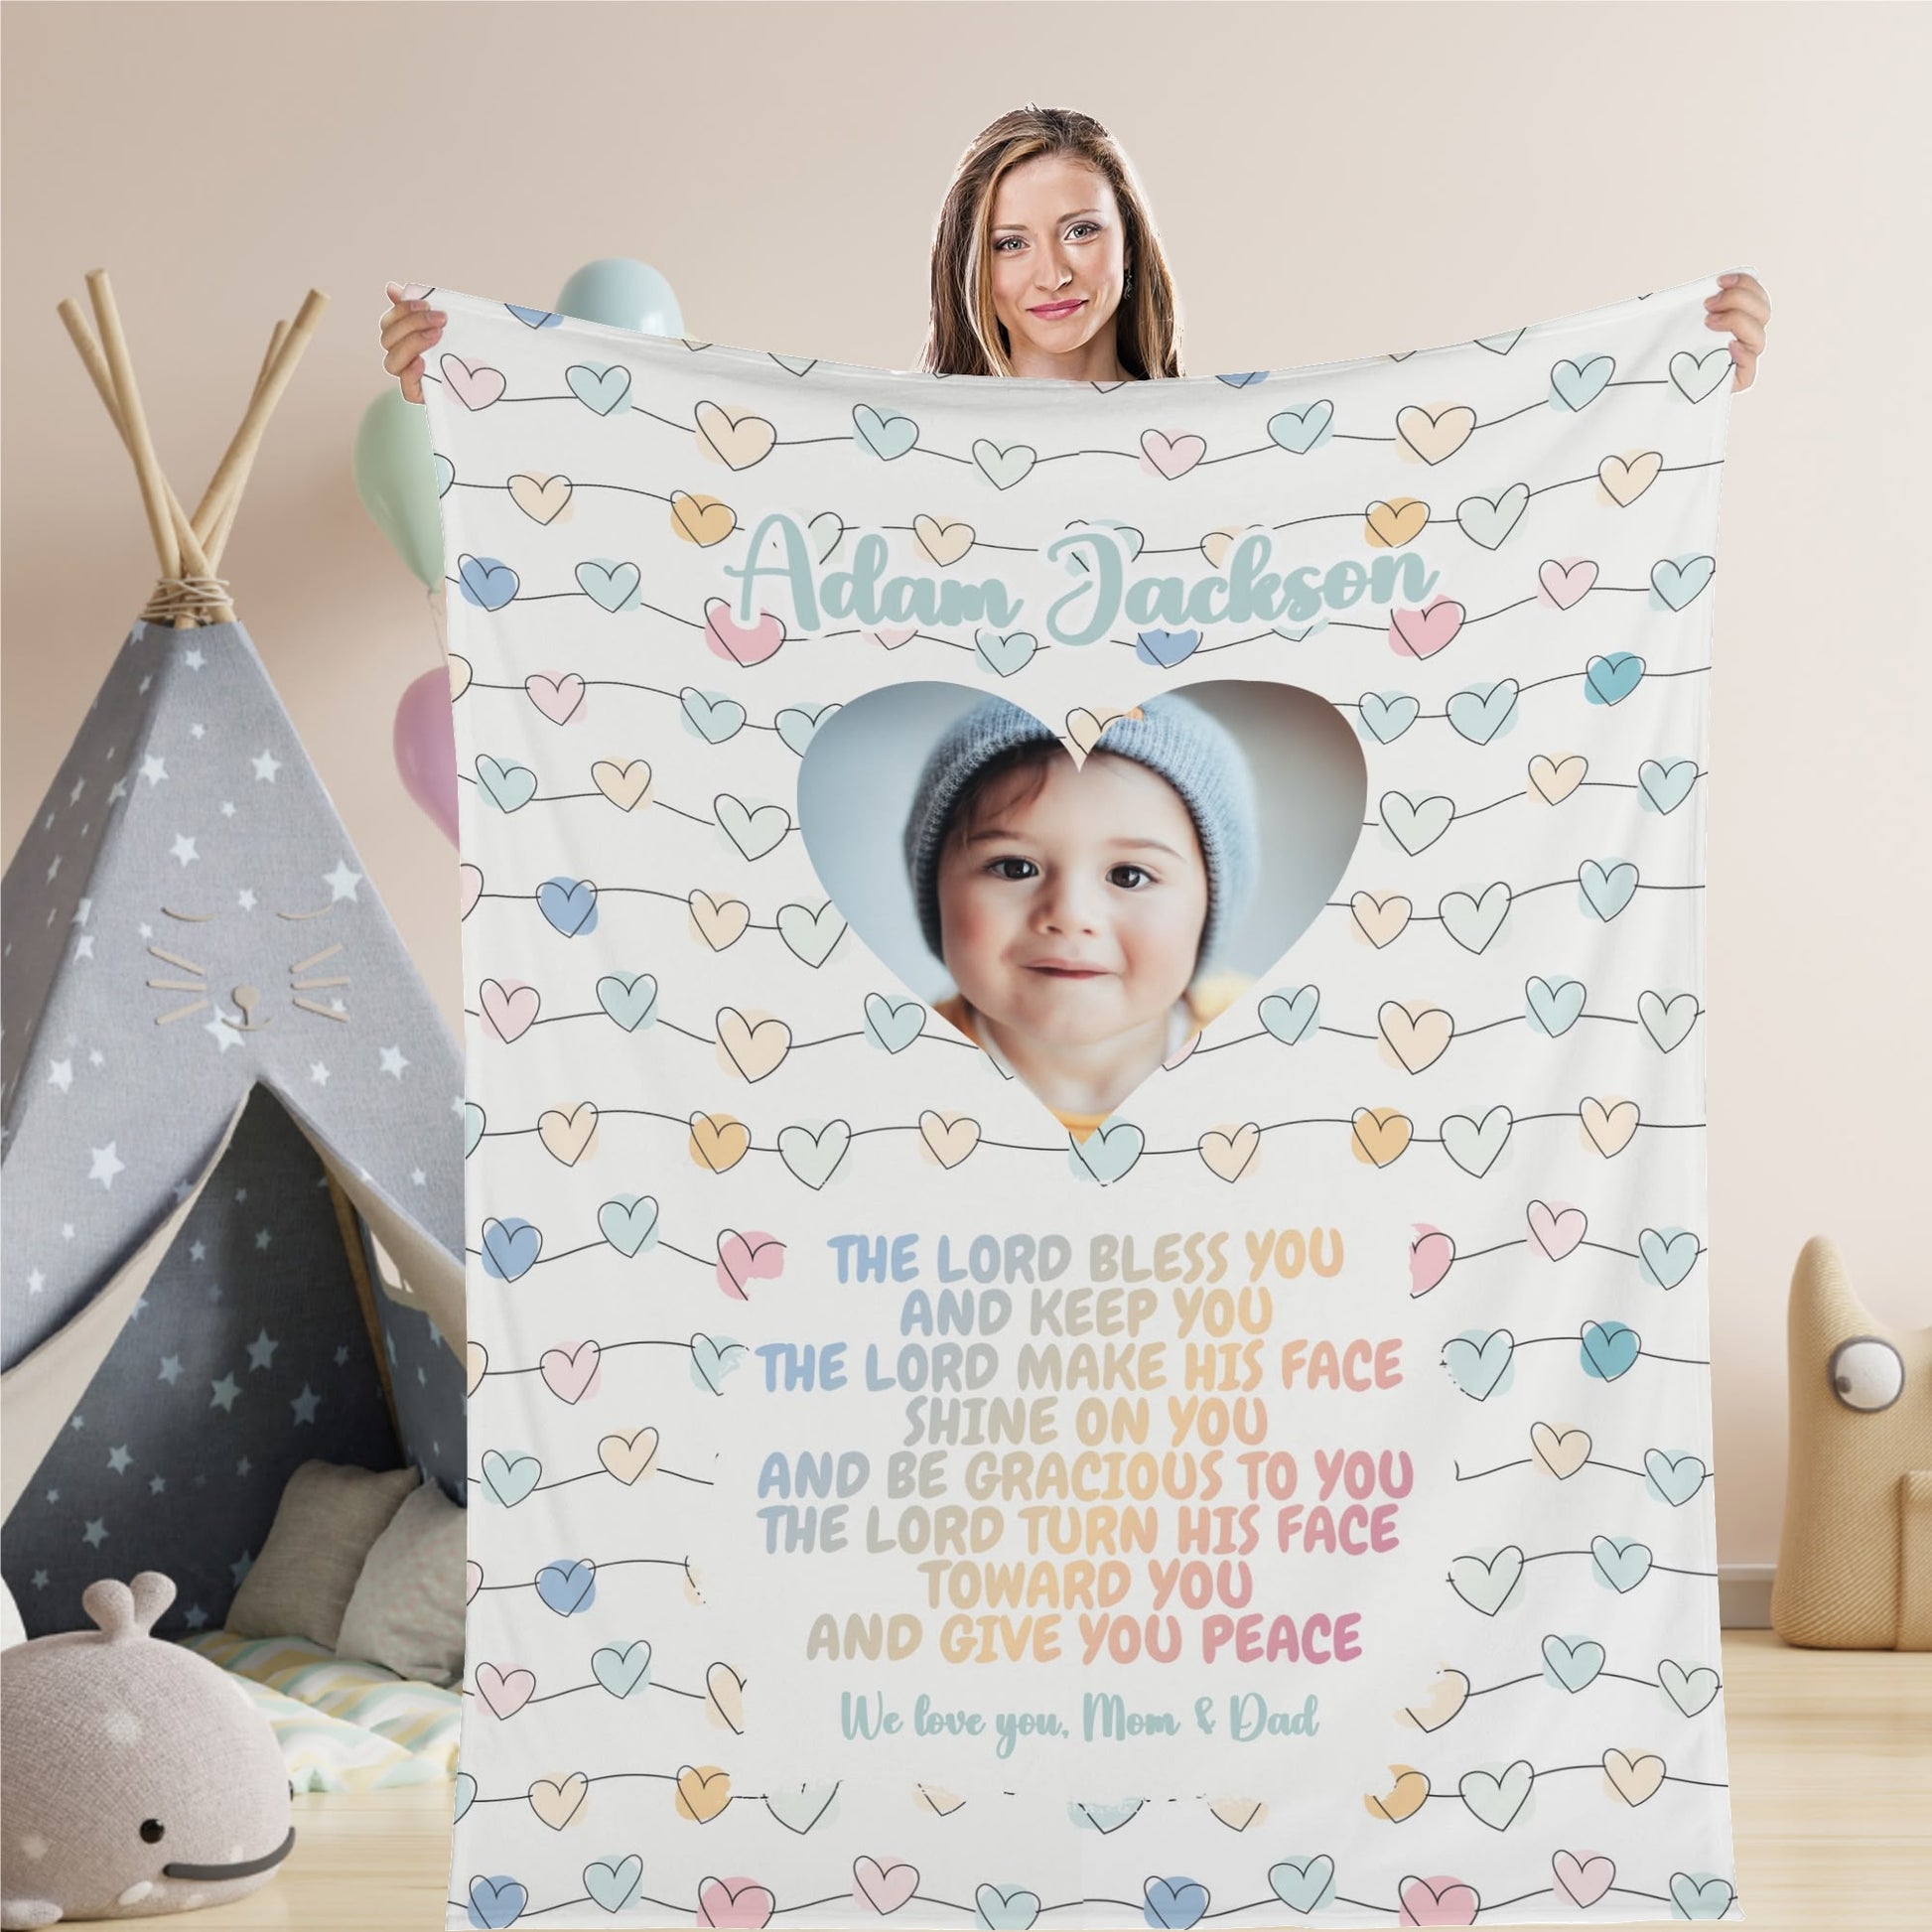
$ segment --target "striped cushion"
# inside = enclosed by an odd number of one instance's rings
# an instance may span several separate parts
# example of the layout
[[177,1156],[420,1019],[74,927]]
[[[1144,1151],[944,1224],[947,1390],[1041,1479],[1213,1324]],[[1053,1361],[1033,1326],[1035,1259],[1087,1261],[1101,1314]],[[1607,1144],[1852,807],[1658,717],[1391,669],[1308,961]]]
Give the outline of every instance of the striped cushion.
[[342,1722],[261,1683],[239,1676],[231,1679],[265,1714],[278,1740],[294,1791],[360,1791],[439,1781],[445,1774],[436,1764],[357,1725]]

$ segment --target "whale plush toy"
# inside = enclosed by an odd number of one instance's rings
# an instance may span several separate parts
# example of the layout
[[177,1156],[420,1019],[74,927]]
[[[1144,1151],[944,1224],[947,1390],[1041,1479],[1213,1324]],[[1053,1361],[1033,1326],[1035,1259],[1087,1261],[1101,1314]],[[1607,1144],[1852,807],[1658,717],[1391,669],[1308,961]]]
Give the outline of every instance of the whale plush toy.
[[244,1687],[206,1659],[150,1632],[176,1594],[171,1579],[147,1571],[128,1584],[103,1579],[88,1586],[81,1600],[98,1629],[58,1633],[0,1651],[0,1928],[38,1928],[66,1919],[106,1919],[165,1913],[226,1902],[262,1886],[292,1849],[291,1788],[275,1732]]

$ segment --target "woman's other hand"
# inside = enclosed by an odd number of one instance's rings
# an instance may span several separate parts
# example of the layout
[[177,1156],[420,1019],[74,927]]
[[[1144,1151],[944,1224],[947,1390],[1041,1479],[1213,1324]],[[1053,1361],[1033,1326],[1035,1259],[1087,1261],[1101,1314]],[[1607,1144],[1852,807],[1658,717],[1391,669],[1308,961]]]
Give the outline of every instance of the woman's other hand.
[[1770,311],[1768,296],[1759,282],[1747,273],[1738,272],[1720,276],[1721,291],[1707,299],[1707,326],[1731,332],[1730,351],[1735,367],[1733,391],[1749,387],[1753,378],[1757,358],[1763,349]]
[[447,317],[443,312],[433,311],[425,300],[403,300],[401,286],[392,282],[384,289],[393,304],[383,315],[379,324],[385,369],[399,379],[403,396],[410,403],[421,404],[425,352],[439,340]]

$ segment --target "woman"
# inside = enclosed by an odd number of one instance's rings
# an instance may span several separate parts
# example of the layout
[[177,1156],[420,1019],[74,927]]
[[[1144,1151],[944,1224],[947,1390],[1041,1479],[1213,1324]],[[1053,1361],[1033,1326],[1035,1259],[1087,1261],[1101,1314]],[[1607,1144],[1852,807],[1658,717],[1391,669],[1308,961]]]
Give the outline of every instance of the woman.
[[[1004,375],[1109,382],[1183,375],[1175,292],[1145,198],[1122,151],[1102,125],[1082,112],[1029,105],[1001,116],[974,141],[962,159],[939,210],[931,253],[931,313],[920,368],[937,374]],[[1731,273],[1707,303],[1707,327],[1730,333],[1734,390],[1751,386],[1770,312],[1767,294],[1753,276]],[[425,301],[404,302],[393,282],[380,328],[385,369],[399,378],[405,399],[420,404],[424,357],[440,338],[445,318]]]

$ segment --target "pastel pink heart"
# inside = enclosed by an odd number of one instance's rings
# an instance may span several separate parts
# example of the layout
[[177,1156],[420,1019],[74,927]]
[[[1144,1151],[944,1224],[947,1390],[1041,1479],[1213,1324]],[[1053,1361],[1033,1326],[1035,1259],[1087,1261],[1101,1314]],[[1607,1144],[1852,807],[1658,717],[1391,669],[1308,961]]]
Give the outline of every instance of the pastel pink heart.
[[503,1043],[511,1043],[521,1036],[534,1022],[540,1009],[540,996],[534,988],[520,982],[507,985],[489,978],[480,986],[480,1003],[484,1018]]
[[863,635],[889,650],[899,648],[918,634],[915,626],[897,626],[868,629]]
[[1559,1850],[1552,1860],[1553,1870],[1558,1886],[1580,1907],[1587,1908],[1604,1896],[1613,1881],[1615,1870],[1614,1862],[1602,1855],[1588,1855],[1583,1859],[1566,1850]]
[[466,1603],[472,1601],[482,1587],[484,1573],[482,1566],[473,1560],[466,1562]]
[[919,1876],[918,1868],[902,1862],[885,1867],[870,1857],[860,1857],[853,1865],[855,1887],[863,1898],[883,1915],[894,1913],[914,1894]]
[[505,1720],[517,1714],[527,1704],[535,1689],[536,1677],[527,1669],[513,1666],[507,1673],[494,1664],[485,1662],[478,1665],[473,1675],[475,1692],[490,1714],[500,1720]]
[[739,1300],[749,1300],[745,1285],[754,1280],[779,1278],[784,1270],[784,1244],[764,1231],[753,1230],[745,1233],[727,1229],[719,1242],[718,1286],[725,1294]]
[[784,626],[774,614],[763,613],[756,623],[748,626],[736,622],[729,615],[729,604],[724,598],[708,599],[705,606],[706,643],[713,652],[749,668],[772,656],[784,642]]
[[698,1922],[700,1926],[724,1928],[749,1928],[753,1932],[768,1923],[775,1908],[775,1896],[769,1889],[747,1877],[706,1877],[698,1887]]
[[574,1404],[591,1390],[599,1372],[601,1357],[600,1345],[594,1340],[587,1340],[572,1350],[556,1347],[546,1350],[540,1358],[540,1374],[545,1385],[566,1404]]
[[1465,1882],[1450,1876],[1439,1875],[1431,1880],[1416,1875],[1405,1878],[1397,1891],[1402,1907],[1397,1923],[1412,1926],[1435,1925],[1466,1925],[1474,1923],[1479,1907],[1479,1897],[1475,1889]]
[[1390,615],[1389,644],[1397,654],[1426,658],[1446,647],[1459,631],[1465,617],[1465,607],[1454,600],[1440,598],[1421,611],[1396,611]]
[[1163,1063],[1164,1068],[1171,1070],[1178,1066],[1192,1055],[1199,1043],[1201,1035],[1197,1028],[1188,1035],[1181,1044]]
[[1140,446],[1148,461],[1161,476],[1171,481],[1184,475],[1199,463],[1205,454],[1205,439],[1194,433],[1172,438],[1160,430],[1150,429],[1143,432]]
[[1549,1259],[1558,1262],[1573,1252],[1583,1239],[1587,1225],[1587,1218],[1584,1211],[1573,1206],[1556,1209],[1538,1199],[1530,1204],[1526,1215],[1532,1239]]
[[483,364],[472,366],[453,353],[445,352],[440,359],[440,372],[447,389],[468,409],[481,411],[501,398],[506,388],[506,379],[502,371]]
[[483,884],[483,870],[473,864],[465,862],[460,867],[459,880],[460,920],[466,919],[479,901]]
[[1559,609],[1566,610],[1577,604],[1593,587],[1598,575],[1598,565],[1590,559],[1550,560],[1543,561],[1539,571],[1539,583],[1545,596]]
[[1452,1238],[1446,1233],[1427,1224],[1416,1224],[1418,1238],[1410,1245],[1411,1297],[1419,1297],[1430,1292],[1445,1279],[1456,1255]]
[[569,672],[559,677],[543,673],[532,673],[524,680],[524,690],[539,713],[554,724],[562,725],[572,716],[584,699],[586,688],[585,681],[579,673]]

